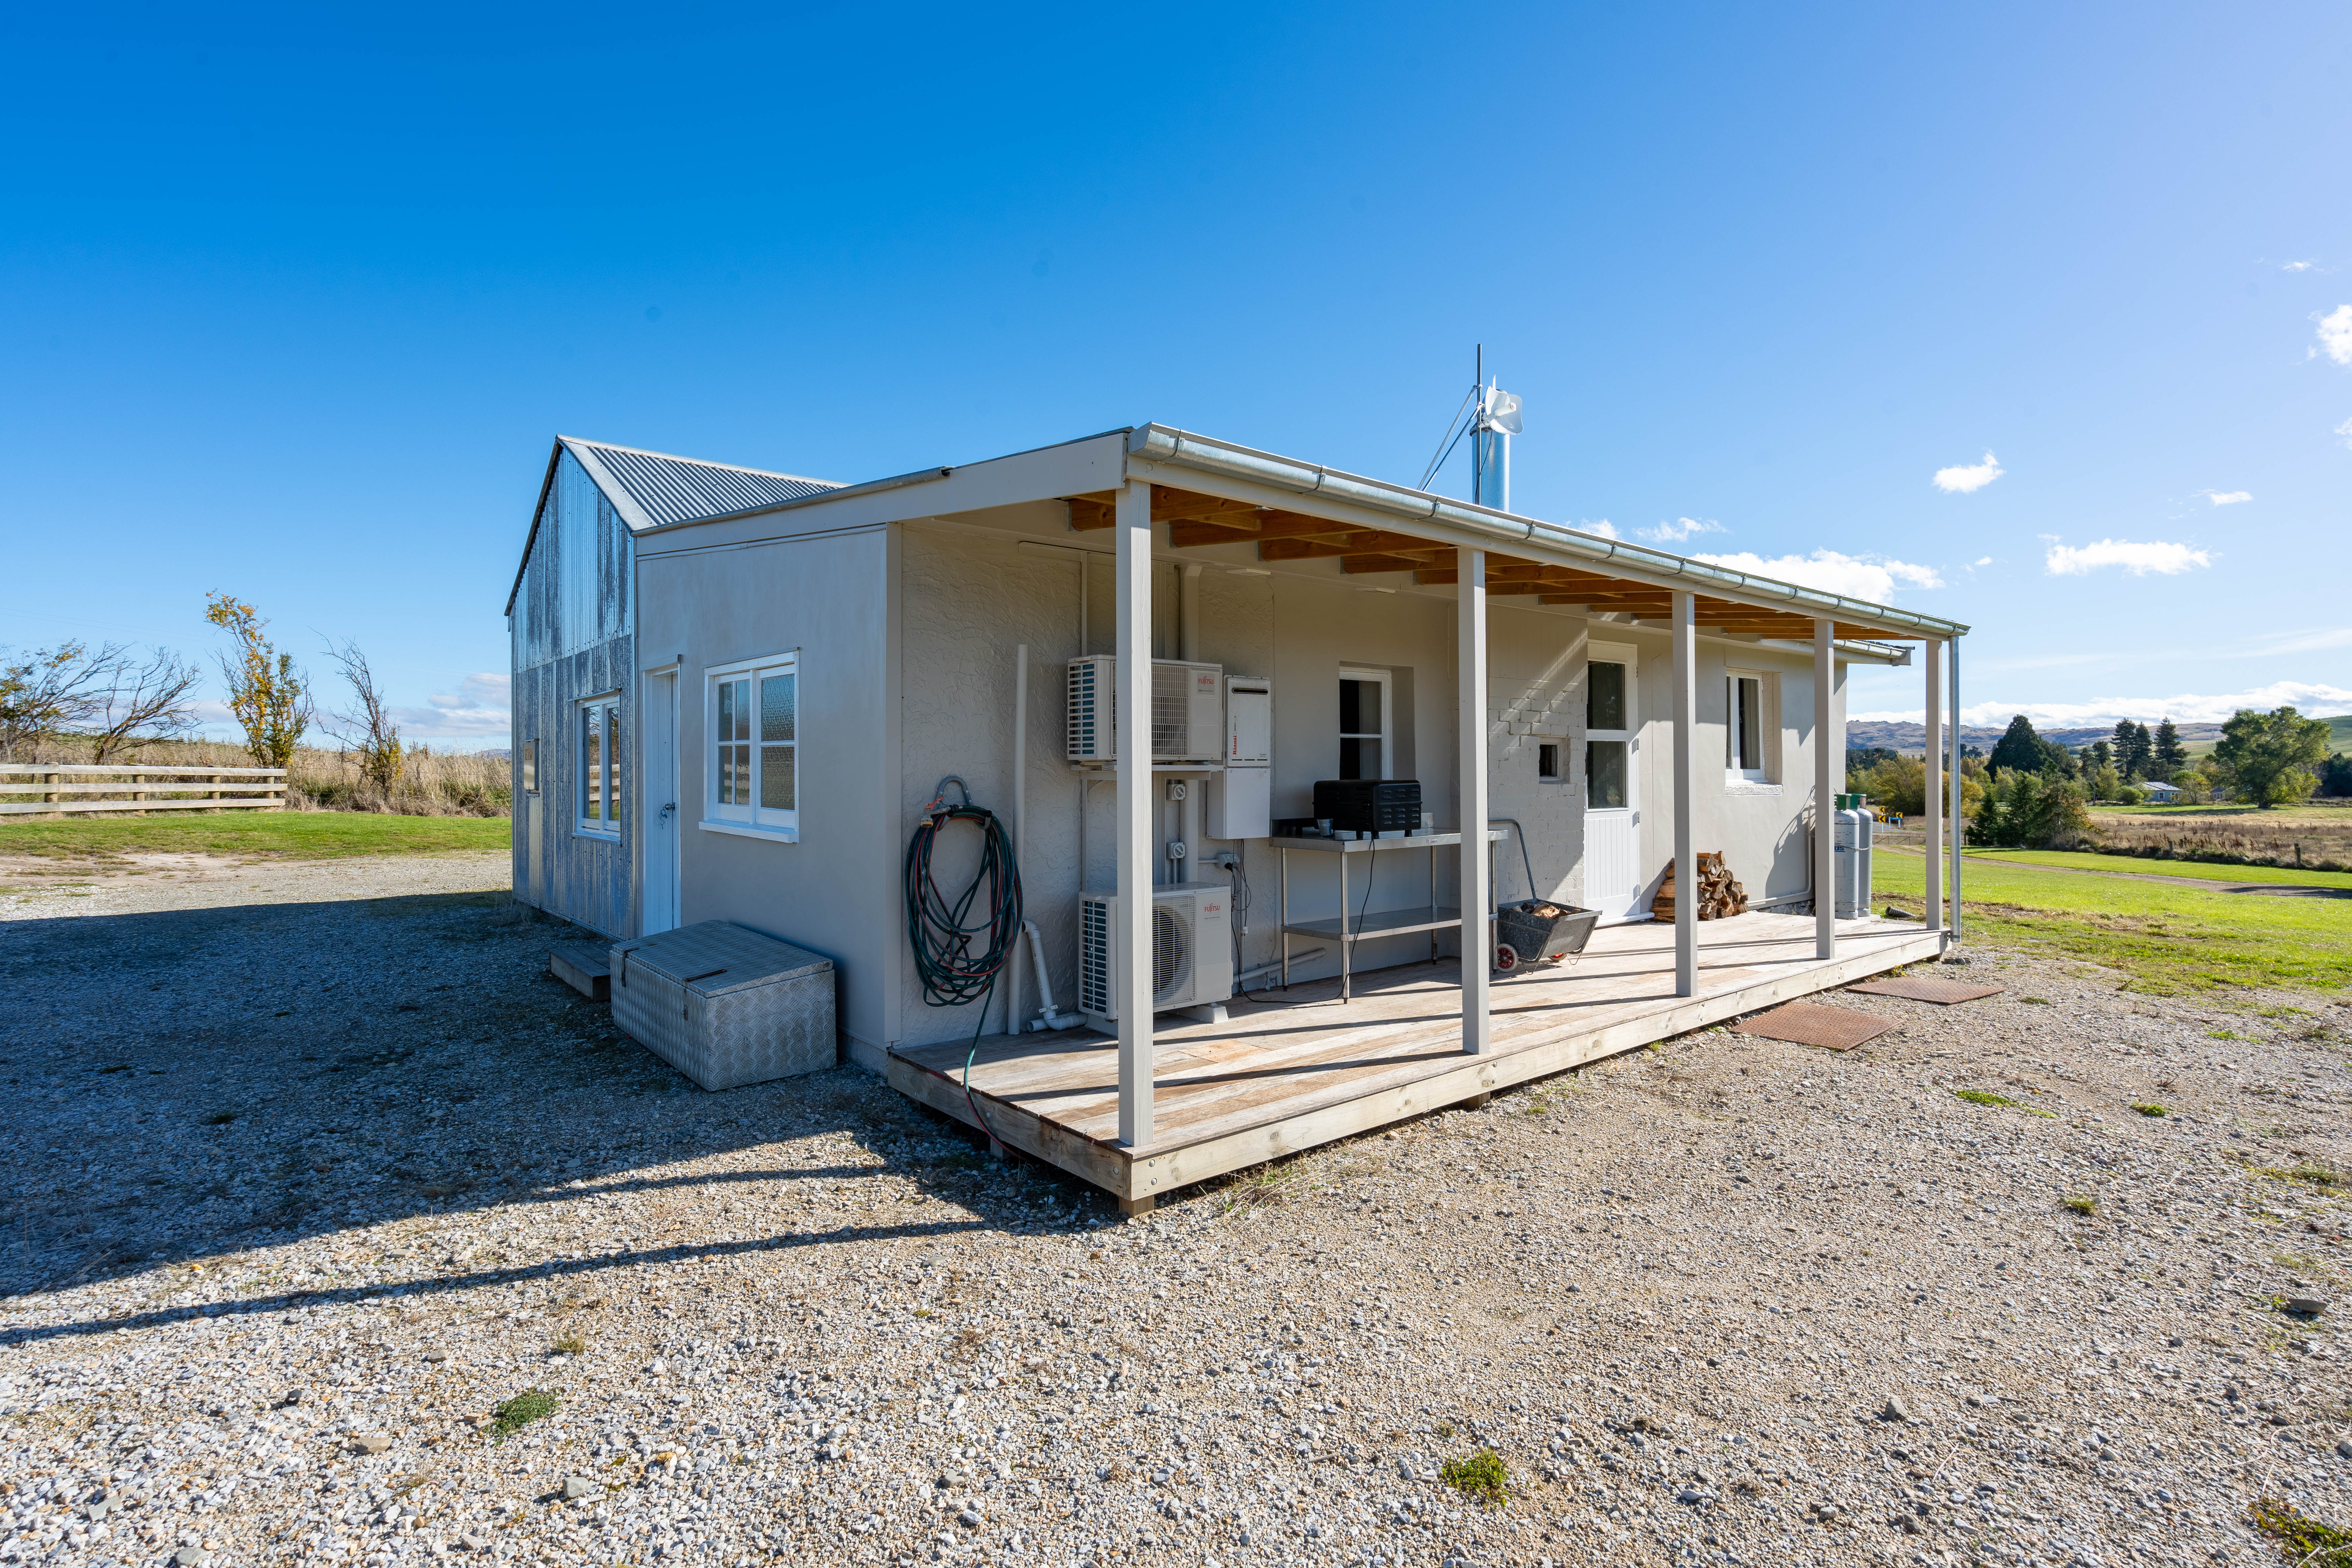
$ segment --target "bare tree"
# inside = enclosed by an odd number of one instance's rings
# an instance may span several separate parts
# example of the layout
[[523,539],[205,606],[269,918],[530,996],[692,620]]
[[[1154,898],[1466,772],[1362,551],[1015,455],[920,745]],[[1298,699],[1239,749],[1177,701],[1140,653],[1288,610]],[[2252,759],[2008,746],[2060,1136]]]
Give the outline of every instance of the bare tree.
[[329,656],[341,669],[352,690],[354,709],[335,715],[326,727],[345,748],[355,753],[362,774],[388,796],[399,782],[404,763],[402,743],[388,706],[365,658],[355,643],[348,640],[340,646],[330,645]]
[[19,659],[0,666],[0,752],[14,756],[19,746],[76,728],[104,710],[107,687],[128,658],[124,645],[109,643],[94,647],[77,642],[68,642],[48,649],[35,650]]
[[87,731],[93,741],[92,763],[100,764],[126,745],[142,739],[167,739],[186,733],[196,726],[191,695],[200,677],[196,665],[160,647],[142,662],[126,653],[119,654],[103,668],[108,687],[92,716],[96,725]]

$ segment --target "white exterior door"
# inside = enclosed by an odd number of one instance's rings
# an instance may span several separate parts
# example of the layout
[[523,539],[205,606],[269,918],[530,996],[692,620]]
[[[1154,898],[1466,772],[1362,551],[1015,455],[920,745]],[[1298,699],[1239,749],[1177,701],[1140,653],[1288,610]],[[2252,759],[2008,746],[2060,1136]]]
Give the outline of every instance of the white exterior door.
[[648,936],[677,928],[679,921],[679,843],[683,813],[678,795],[677,721],[678,676],[667,672],[646,677],[643,692],[644,787],[639,795],[644,849],[644,879],[639,936]]
[[1584,750],[1584,895],[1586,905],[1600,911],[1604,923],[1648,918],[1642,896],[1645,879],[1641,868],[1636,695],[1636,650],[1630,647],[1595,643],[1590,648],[1586,677],[1587,709]]

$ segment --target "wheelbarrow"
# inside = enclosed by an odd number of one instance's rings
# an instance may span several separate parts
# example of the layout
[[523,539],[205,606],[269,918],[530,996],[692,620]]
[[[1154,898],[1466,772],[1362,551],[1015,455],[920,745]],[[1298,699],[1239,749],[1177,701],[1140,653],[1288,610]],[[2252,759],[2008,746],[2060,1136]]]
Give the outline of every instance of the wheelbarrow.
[[1501,906],[1496,912],[1496,973],[1508,974],[1528,964],[1549,961],[1582,952],[1600,915],[1597,910],[1532,899],[1520,903]]

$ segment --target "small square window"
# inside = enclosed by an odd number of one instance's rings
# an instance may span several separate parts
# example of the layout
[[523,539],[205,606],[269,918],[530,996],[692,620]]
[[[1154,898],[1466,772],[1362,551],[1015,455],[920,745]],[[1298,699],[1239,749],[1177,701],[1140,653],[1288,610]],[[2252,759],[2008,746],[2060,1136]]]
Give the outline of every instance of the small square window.
[[1537,762],[1538,779],[1544,782],[1560,782],[1562,777],[1560,762],[1563,747],[1558,741],[1538,742],[1537,749]]

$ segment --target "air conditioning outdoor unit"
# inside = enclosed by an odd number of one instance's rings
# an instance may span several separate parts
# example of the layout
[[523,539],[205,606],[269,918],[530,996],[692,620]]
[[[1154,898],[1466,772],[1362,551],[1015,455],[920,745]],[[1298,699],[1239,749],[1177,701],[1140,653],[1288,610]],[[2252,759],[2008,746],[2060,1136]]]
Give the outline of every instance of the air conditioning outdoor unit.
[[[1152,663],[1150,728],[1153,763],[1218,763],[1226,750],[1223,666],[1156,658]],[[1067,666],[1066,758],[1073,762],[1116,762],[1116,657],[1101,655],[1076,659]]]
[[[1153,1012],[1222,1004],[1232,996],[1234,978],[1229,887],[1222,883],[1183,883],[1153,888]],[[1118,898],[1115,893],[1082,893],[1079,1010],[1098,1024],[1116,1021],[1119,959],[1115,940]]]

